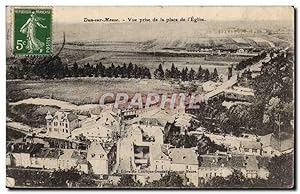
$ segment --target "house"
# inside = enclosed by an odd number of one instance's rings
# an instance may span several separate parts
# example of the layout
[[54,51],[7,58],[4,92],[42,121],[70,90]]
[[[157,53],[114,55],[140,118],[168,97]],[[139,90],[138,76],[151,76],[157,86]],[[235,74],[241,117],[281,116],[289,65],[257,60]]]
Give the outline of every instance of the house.
[[159,144],[163,144],[164,132],[163,134],[164,128],[160,123],[158,120],[151,118],[144,118],[137,124],[133,124],[131,130],[130,134],[134,143],[138,145],[142,145]]
[[163,129],[162,127],[154,126],[136,125],[133,126],[133,131],[132,136],[135,144],[142,145],[159,144],[163,144]]
[[59,169],[59,165],[58,160],[62,152],[60,149],[55,149],[43,148],[39,150],[39,151],[31,153],[31,155],[30,159],[31,163],[30,167],[35,168],[39,168],[56,170]]
[[244,166],[245,166],[241,171],[246,178],[256,178],[258,177],[257,173],[259,169],[258,166],[258,161],[257,161],[255,156],[246,156],[246,158]]
[[97,175],[101,175],[101,176],[109,174],[108,173],[108,159],[106,151],[103,149],[102,145],[98,142],[92,142],[87,152],[87,161],[90,163],[91,167],[90,169],[93,174]]
[[247,102],[251,101],[254,97],[254,91],[252,89],[243,87],[232,87],[232,89],[227,89],[224,91],[225,99],[226,100],[231,101],[229,100],[236,101],[247,101]]
[[261,143],[256,141],[242,141],[241,140],[240,145],[239,151],[244,154],[247,155],[257,155],[255,156],[261,155],[262,147]]
[[[170,145],[164,144],[152,144],[148,146],[141,146],[135,147],[134,157],[135,159],[135,164],[138,160],[137,170],[139,171],[135,174],[138,180],[142,183],[151,182],[155,180],[159,180],[163,175],[171,171],[175,171],[177,173],[182,177],[186,184],[192,184],[196,186],[198,185],[198,164],[197,155],[193,149],[187,148],[170,148]],[[143,160],[145,165],[142,167],[140,160]],[[143,173],[142,169],[146,169],[145,173]],[[151,173],[147,172],[151,171]]]
[[76,128],[80,126],[79,125],[78,116],[73,113],[70,111],[64,110],[66,111],[59,111],[55,112],[53,116],[52,115],[48,110],[47,114],[45,118],[46,120],[46,127],[47,131],[46,133],[48,137],[58,138],[61,139],[65,139],[71,136],[71,132]]
[[113,111],[106,111],[98,115],[94,115],[89,118],[88,118],[81,123],[81,127],[76,129],[72,131],[72,137],[76,138],[77,137],[81,135],[85,136],[88,139],[92,141],[105,142],[110,141],[112,137],[114,132],[118,132],[120,127],[120,124],[117,118],[117,117]]
[[157,171],[169,171],[171,167],[171,159],[168,154],[168,150],[163,150],[163,145],[153,144],[155,145],[150,146],[150,170]]
[[[87,152],[84,150],[72,149],[68,149],[54,148],[44,147],[38,139],[35,139],[35,143],[29,143],[28,141],[24,142],[18,142],[14,144],[9,144],[7,147],[6,162],[7,166],[18,167],[25,167],[44,169],[54,170],[65,169],[77,168],[79,170],[83,172],[88,173],[88,169]],[[32,142],[32,139],[29,141]]]
[[278,138],[277,139],[273,133],[263,136],[260,137],[260,141],[262,144],[262,155],[265,156],[274,157],[272,156],[280,155],[280,144]]
[[6,153],[6,166],[12,166],[12,153],[8,152],[10,153]]
[[87,157],[87,153],[88,152],[79,150],[71,149],[63,149],[58,159],[58,163],[59,169],[67,169],[76,168],[81,171],[87,173],[88,173],[88,163],[86,157]]
[[270,160],[272,160],[268,157],[260,156],[261,157],[256,157],[256,158],[258,162],[258,167],[259,169],[257,173],[258,177],[262,179],[266,179],[265,180],[269,178],[269,175],[270,173],[268,169],[270,164]]
[[155,118],[141,118],[139,122],[140,125],[145,125],[158,126],[163,127],[163,126],[159,120]]
[[129,120],[137,117],[138,115],[137,110],[122,110],[120,114],[120,115],[123,121],[124,120]]
[[265,166],[259,165],[259,161],[257,156],[246,156],[245,159],[245,163],[243,168],[241,168],[241,171],[244,176],[245,177],[251,179],[259,178],[263,179],[267,179],[269,175],[269,172]]
[[239,136],[235,136],[231,134],[221,134],[207,133],[204,135],[208,137],[217,144],[225,146],[231,154],[238,154],[257,155],[261,155],[262,147],[261,142],[259,142],[259,137],[250,134],[244,133]]
[[83,125],[82,127],[75,129],[72,133],[72,137],[76,138],[77,137],[83,136],[92,141],[105,142],[111,140],[113,133],[113,131],[117,131],[116,130],[109,126],[98,126],[95,122],[94,124],[90,123],[92,124]]
[[280,148],[281,154],[283,154],[290,153],[294,151],[294,140],[295,140],[293,135],[291,135],[291,136],[283,138],[280,139]]
[[[148,120],[149,118],[157,120],[161,125],[163,128],[166,124],[167,123],[172,123],[175,119],[175,115],[177,111],[177,109],[167,109],[160,107],[153,107],[149,108],[143,110],[145,111],[141,111],[139,114],[138,120],[139,119],[144,119]],[[166,104],[168,103],[168,101],[166,101]],[[168,105],[166,105],[164,106],[166,107]]]
[[116,172],[118,172],[119,173],[123,171],[131,171],[135,168],[133,160],[134,158],[134,145],[130,136],[126,138],[121,138],[118,140],[116,148],[117,148],[116,153],[117,151],[116,160],[116,167],[117,165]]
[[198,186],[198,166],[199,162],[198,161],[198,157],[194,150],[190,148],[173,148],[169,150],[169,156],[171,160],[171,164],[170,169],[171,171],[175,171],[177,172],[187,180],[187,183],[190,183],[196,186]]
[[233,168],[232,170],[232,166],[230,166],[232,160],[230,161],[228,160],[232,159],[227,155],[221,155],[211,154],[207,154],[205,155],[201,155],[200,163],[199,172],[200,183],[204,183],[214,177],[218,177],[217,176],[225,178],[226,177],[232,174]]
[[241,172],[245,178],[251,178],[249,179],[256,178],[267,179],[269,175],[269,171],[267,169],[269,161],[266,157],[250,155],[249,156],[241,155],[235,155],[227,154],[223,155],[213,153],[215,154],[211,154],[201,155],[200,161],[199,174],[200,183],[204,183],[211,179],[215,177],[221,177],[225,178],[231,175],[235,169],[236,170]]
[[9,143],[7,146],[6,162],[8,166],[17,167],[29,167],[31,166],[31,162],[30,158],[31,153],[38,151],[43,145],[39,144],[32,144],[25,142],[23,142],[23,139],[19,139],[12,143]]
[[293,136],[283,137],[277,137],[272,133],[269,134],[260,137],[260,141],[262,145],[262,155],[265,156],[271,157],[278,156],[284,153],[288,153],[294,150],[294,138]]
[[7,160],[9,160],[7,164],[10,164],[10,166],[22,167],[26,167],[25,168],[30,166],[30,154],[28,153],[11,153],[7,155]]

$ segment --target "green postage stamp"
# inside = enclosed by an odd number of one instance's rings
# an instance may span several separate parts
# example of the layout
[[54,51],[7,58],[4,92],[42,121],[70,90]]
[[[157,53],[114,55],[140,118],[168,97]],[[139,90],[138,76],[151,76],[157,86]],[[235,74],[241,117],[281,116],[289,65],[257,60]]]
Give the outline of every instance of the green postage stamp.
[[52,54],[52,8],[35,8],[15,8],[13,11],[13,46],[12,50],[14,55],[48,55]]

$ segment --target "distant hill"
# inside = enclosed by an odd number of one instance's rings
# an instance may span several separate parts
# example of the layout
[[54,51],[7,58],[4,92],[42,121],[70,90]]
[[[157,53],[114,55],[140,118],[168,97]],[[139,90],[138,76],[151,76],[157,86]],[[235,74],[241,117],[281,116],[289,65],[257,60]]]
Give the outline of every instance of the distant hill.
[[251,31],[261,30],[265,31],[272,30],[284,29],[293,31],[293,24],[292,23],[277,21],[259,21],[255,22],[235,21],[204,21],[206,22],[192,23],[169,23],[171,24],[159,23],[144,24],[114,23],[105,24],[95,23],[82,23],[70,24],[54,23],[53,29],[54,35],[53,34],[54,41],[60,41],[62,32],[66,32],[69,41],[92,41],[96,40],[103,41],[118,41],[141,42],[147,41],[155,39],[162,41],[171,41],[182,40],[192,42],[194,42],[201,38],[214,37],[226,37],[235,36],[237,35],[225,32],[233,29]]

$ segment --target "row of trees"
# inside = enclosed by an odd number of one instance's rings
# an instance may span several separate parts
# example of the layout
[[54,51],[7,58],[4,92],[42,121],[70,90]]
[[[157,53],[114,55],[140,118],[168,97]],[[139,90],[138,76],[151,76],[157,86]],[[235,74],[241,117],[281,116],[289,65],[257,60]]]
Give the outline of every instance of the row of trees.
[[236,65],[236,70],[240,70],[245,69],[245,68],[254,64],[265,58],[267,56],[266,52],[265,52],[261,53],[261,54],[247,59],[240,62]]
[[62,64],[61,59],[58,57],[54,57],[50,62],[43,64],[32,64],[28,62],[25,58],[20,60],[20,63],[17,63],[12,66],[7,67],[7,79],[35,79],[42,78],[46,79],[61,78],[65,77],[65,73],[67,68],[67,66]]
[[195,186],[193,185],[186,185],[184,180],[180,175],[175,172],[169,172],[161,177],[159,180],[155,180],[151,182],[148,182],[144,185],[143,185],[138,181],[136,181],[132,175],[126,174],[122,175],[118,183],[118,186],[124,188],[128,187],[133,188],[143,187],[150,188],[174,188],[178,187],[183,188],[181,187]]
[[52,172],[38,170],[26,169],[7,169],[7,176],[14,178],[16,182],[15,181],[16,186],[44,187],[46,188],[50,187],[59,188],[69,188],[73,187],[77,188],[86,187],[96,187],[97,185],[95,181],[95,177],[89,174],[84,174],[76,169],[72,168],[69,170],[59,170]]
[[[85,66],[80,66],[75,62],[71,67],[63,63],[62,62],[60,57],[55,57],[50,62],[43,64],[30,64],[27,60],[21,59],[20,64],[16,64],[8,67],[7,72],[7,79],[40,79],[38,78],[47,79],[59,79],[67,77],[106,77],[113,78],[111,77],[119,78],[140,78],[142,79],[147,78],[151,80],[152,76],[149,68],[130,63],[128,65],[124,63],[123,65],[114,65],[113,63],[109,66],[104,66],[101,62],[95,65],[90,65],[88,62]],[[176,79],[184,81],[188,81],[199,80],[204,82],[209,80],[216,81],[220,78],[219,77],[216,67],[212,73],[207,69],[203,69],[200,65],[197,72],[193,68],[189,69],[186,67],[181,70],[179,70],[173,63],[170,69],[164,70],[161,63],[154,72],[154,77],[161,80],[164,79]]]
[[45,64],[31,64],[24,60],[20,60],[20,64],[8,67],[7,74],[7,79],[36,79],[40,78],[47,79],[60,79],[66,77],[105,77],[135,78],[139,78],[143,79],[146,78],[151,79],[151,74],[149,68],[135,65],[131,63],[116,66],[112,63],[109,67],[104,66],[101,62],[95,65],[91,65],[88,63],[83,66],[79,66],[76,62],[70,67],[67,65],[62,63],[61,58],[57,57]]
[[203,69],[200,65],[197,72],[192,68],[190,70],[186,67],[181,70],[181,71],[173,64],[172,63],[171,69],[166,69],[164,72],[164,70],[161,64],[160,64],[156,70],[154,72],[154,77],[161,80],[164,79],[176,79],[184,81],[190,81],[197,80],[204,81],[204,82],[209,80],[216,81],[217,81],[219,76],[216,67],[212,73],[210,73],[208,69]]
[[131,62],[128,65],[124,63],[122,66],[118,65],[119,66],[115,66],[113,63],[108,67],[104,66],[101,62],[95,65],[96,66],[91,66],[89,63],[82,68],[78,66],[76,62],[75,62],[71,68],[70,70],[70,74],[67,76],[74,77],[109,77],[109,78],[113,77],[118,78],[118,77],[123,78],[139,78],[143,79],[146,78],[151,79],[151,74],[149,68],[145,67],[140,67],[135,64],[134,66]]

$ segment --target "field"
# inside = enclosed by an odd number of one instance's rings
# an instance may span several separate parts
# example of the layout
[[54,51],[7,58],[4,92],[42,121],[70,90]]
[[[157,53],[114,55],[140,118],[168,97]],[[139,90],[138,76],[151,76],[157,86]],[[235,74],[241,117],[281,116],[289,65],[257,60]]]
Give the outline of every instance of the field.
[[204,68],[207,68],[211,73],[216,67],[220,73],[227,75],[228,65],[235,64],[243,59],[235,60],[228,59],[227,60],[225,56],[222,60],[218,60],[210,59],[212,60],[207,60],[203,57],[179,56],[158,56],[154,53],[141,53],[129,52],[107,51],[96,51],[95,50],[93,54],[92,51],[88,51],[91,56],[81,57],[79,58],[77,53],[80,51],[68,47],[62,52],[61,57],[64,62],[69,62],[70,65],[76,61],[78,65],[84,65],[88,63],[92,65],[96,64],[100,62],[105,66],[109,66],[113,63],[115,65],[123,65],[124,63],[129,64],[130,62],[139,66],[144,66],[149,68],[152,73],[161,63],[164,69],[171,68],[172,63],[181,70],[181,69],[185,67],[192,68],[196,71],[200,65]]
[[110,93],[124,92],[130,95],[139,92],[143,94],[147,94],[152,92],[161,93],[168,93],[181,92],[182,90],[174,87],[163,82],[159,80],[148,80],[126,79],[117,79],[95,78],[71,78],[73,79],[54,80],[32,81],[7,81],[7,98],[9,102],[15,102],[23,99],[40,97],[41,98],[51,98],[64,101],[70,102],[78,105],[85,104],[94,104],[99,103],[99,98],[105,93],[112,92]]
[[[290,28],[288,24],[283,23],[277,26],[287,26],[286,32],[270,35],[260,32],[251,32],[253,25],[260,29],[271,29],[278,31],[274,24],[267,22],[258,23],[230,22],[206,22],[195,25],[188,24],[184,25],[175,24],[165,25],[148,25],[140,24],[139,26],[128,24],[101,25],[101,28],[97,25],[80,26],[80,24],[70,24],[66,25],[54,24],[53,32],[54,32],[53,38],[55,43],[54,50],[59,50],[62,39],[62,34],[66,33],[66,44],[59,56],[64,64],[71,66],[75,61],[81,66],[88,63],[92,65],[101,63],[106,66],[115,65],[122,65],[130,62],[139,66],[144,66],[149,68],[153,75],[154,71],[161,63],[164,69],[170,69],[173,63],[180,71],[183,67],[192,68],[197,71],[200,65],[211,72],[216,68],[219,75],[222,74],[226,77],[228,72],[228,66],[235,64],[243,60],[243,57],[222,56],[211,56],[205,57],[188,53],[162,53],[165,48],[175,48],[196,49],[204,46],[219,46],[223,47],[244,45],[249,46],[255,46],[259,43],[268,44],[269,47],[282,43],[289,44],[290,38]],[[33,97],[50,98],[70,102],[79,105],[83,104],[98,103],[99,97],[108,92],[114,93],[121,92],[125,92],[131,94],[138,92],[145,94],[152,92],[165,93],[169,93],[180,92],[180,89],[158,80],[113,79],[99,78],[71,78],[73,79],[30,81],[7,81],[7,98],[9,102],[13,102]],[[15,64],[18,59],[13,57],[7,57],[7,66]],[[245,33],[224,33],[221,29],[227,31],[233,28],[238,31],[245,31]],[[243,26],[243,30],[235,27],[240,25]]]

